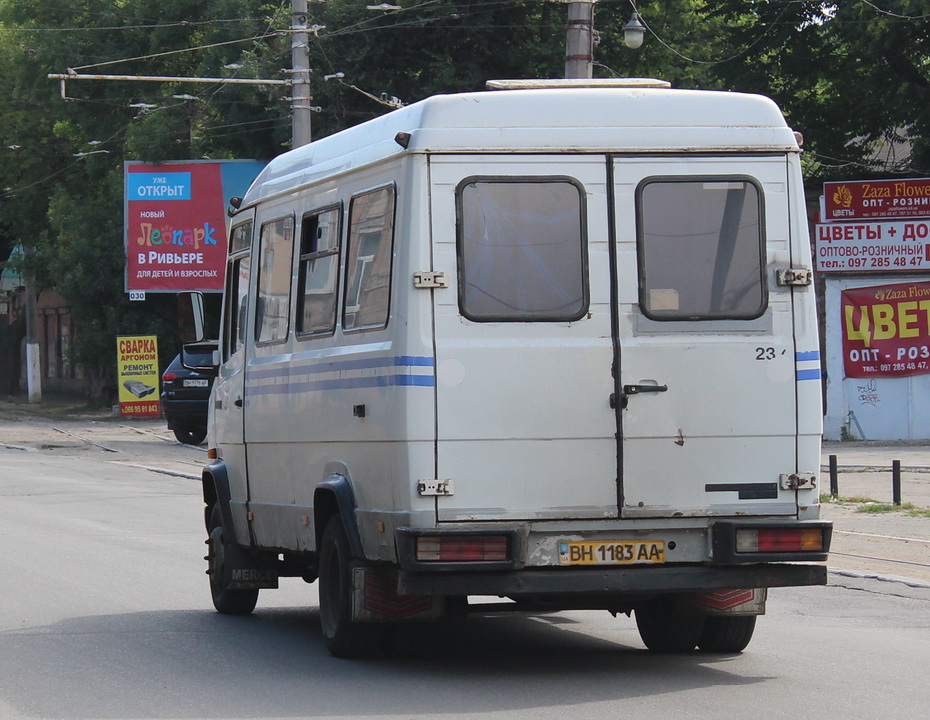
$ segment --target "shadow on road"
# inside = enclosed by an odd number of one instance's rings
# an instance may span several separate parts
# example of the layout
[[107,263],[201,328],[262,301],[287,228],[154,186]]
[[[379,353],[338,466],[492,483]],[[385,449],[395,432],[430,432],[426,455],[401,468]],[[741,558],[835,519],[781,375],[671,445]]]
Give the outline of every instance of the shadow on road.
[[551,716],[575,716],[569,708],[585,703],[651,696],[713,686],[753,685],[770,678],[747,677],[738,657],[700,655],[656,656],[641,649],[632,621],[619,617],[616,641],[585,634],[571,613],[557,616],[473,616],[464,621],[398,628],[399,649],[387,657],[371,660],[342,660],[330,657],[321,639],[317,609],[259,609],[252,617],[225,617],[209,611],[174,611],[72,618],[50,626],[0,633],[0,675],[4,688],[0,701],[24,718],[251,718],[420,716],[441,713],[452,716],[539,709]]

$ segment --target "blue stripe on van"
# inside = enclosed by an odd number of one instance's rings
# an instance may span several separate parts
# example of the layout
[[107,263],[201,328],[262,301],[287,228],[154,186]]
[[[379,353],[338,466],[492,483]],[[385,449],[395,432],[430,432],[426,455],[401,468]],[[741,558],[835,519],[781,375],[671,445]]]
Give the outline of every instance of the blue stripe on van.
[[797,370],[796,378],[798,381],[809,380],[819,380],[821,377],[821,370],[818,368],[814,369],[802,370]]
[[[394,368],[432,368],[435,364],[433,357],[396,356],[336,361],[322,361],[311,364],[247,371],[246,386],[249,395],[272,395],[298,393],[327,390],[398,386],[405,387],[435,387],[434,374],[411,374],[407,372],[390,372]],[[296,379],[343,372],[388,369],[387,374],[319,379]],[[269,384],[261,384],[261,380],[279,380]]]
[[374,369],[392,367],[433,367],[435,363],[434,358],[430,357],[406,356],[383,357],[343,360],[316,361],[311,364],[295,365],[286,365],[282,367],[267,369],[252,369],[247,372],[248,379],[284,378],[297,375],[317,374],[344,371]]
[[819,351],[814,351],[800,352],[796,353],[796,362],[811,361],[820,361],[820,355]]
[[384,376],[353,378],[346,378],[299,383],[292,383],[263,386],[249,386],[246,393],[251,396],[262,395],[295,394],[316,391],[343,389],[353,389],[398,386],[434,387],[434,378],[429,376],[390,375]]

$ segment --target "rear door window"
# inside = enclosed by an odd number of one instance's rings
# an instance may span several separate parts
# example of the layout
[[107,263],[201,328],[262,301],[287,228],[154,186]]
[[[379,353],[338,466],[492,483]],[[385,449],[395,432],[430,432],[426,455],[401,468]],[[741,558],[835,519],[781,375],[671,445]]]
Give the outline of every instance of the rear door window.
[[689,178],[650,178],[642,182],[637,191],[637,211],[639,256],[640,304],[644,315],[655,320],[753,319],[762,315],[767,305],[767,288],[765,280],[765,245],[762,194],[755,182],[747,178]]
[[585,251],[584,192],[576,181],[566,178],[525,177],[521,178],[468,178],[457,187],[457,247],[459,266],[459,304],[462,315],[471,320],[481,322],[574,321],[587,313],[588,299]]

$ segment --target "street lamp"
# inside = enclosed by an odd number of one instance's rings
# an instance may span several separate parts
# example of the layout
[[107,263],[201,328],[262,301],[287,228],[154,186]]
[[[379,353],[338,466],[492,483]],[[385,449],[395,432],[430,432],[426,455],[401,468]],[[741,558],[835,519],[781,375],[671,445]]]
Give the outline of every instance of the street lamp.
[[624,37],[624,41],[627,47],[631,49],[636,49],[640,48],[643,42],[645,32],[647,28],[641,21],[638,13],[634,11],[628,23],[623,27]]

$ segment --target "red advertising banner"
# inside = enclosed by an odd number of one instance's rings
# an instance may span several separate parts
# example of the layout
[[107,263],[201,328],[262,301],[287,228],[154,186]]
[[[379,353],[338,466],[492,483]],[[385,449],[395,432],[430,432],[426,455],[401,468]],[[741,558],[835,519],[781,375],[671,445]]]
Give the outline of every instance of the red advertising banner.
[[930,217],[930,179],[903,179],[897,180],[834,182],[824,182],[824,221]]
[[243,194],[264,165],[253,161],[191,161],[166,163],[155,165],[128,161],[124,166],[125,198],[126,291],[175,292],[187,290],[219,291],[223,289],[225,263],[227,254],[226,221],[227,198]]
[[845,376],[851,378],[878,377],[899,377],[930,373],[930,281],[843,290],[841,294],[842,326],[842,338]]
[[930,221],[910,220],[899,221],[826,223],[817,225],[815,242],[816,270],[823,272],[890,272],[930,270]]

